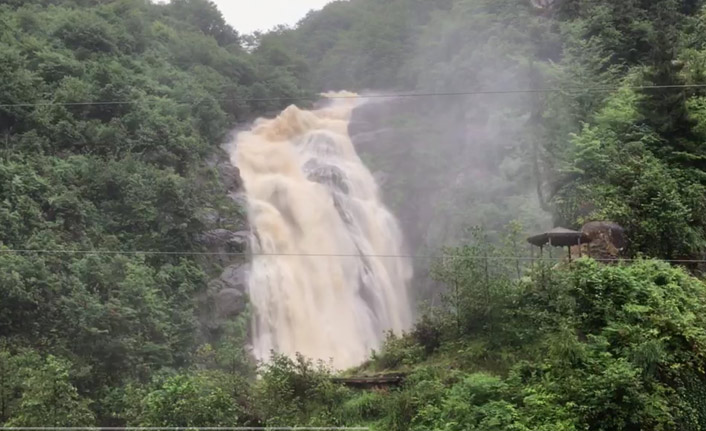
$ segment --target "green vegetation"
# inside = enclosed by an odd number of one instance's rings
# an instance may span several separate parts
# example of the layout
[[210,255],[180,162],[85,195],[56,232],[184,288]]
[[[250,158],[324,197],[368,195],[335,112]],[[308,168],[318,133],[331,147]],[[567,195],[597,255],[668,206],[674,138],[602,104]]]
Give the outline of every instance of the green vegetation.
[[[7,426],[370,426],[379,430],[657,431],[706,430],[706,290],[699,265],[679,269],[657,259],[703,259],[706,246],[706,94],[701,87],[673,87],[706,84],[706,7],[698,0],[556,0],[550,8],[538,8],[529,0],[340,0],[305,18],[297,28],[244,37],[228,26],[208,0],[175,0],[164,6],[140,0],[8,0],[0,4],[0,424]],[[383,192],[403,222],[414,250],[448,248],[431,267],[420,298],[439,300],[423,310],[415,328],[404,336],[394,336],[353,374],[406,371],[404,385],[385,391],[352,390],[332,382],[327,364],[279,356],[259,368],[247,354],[248,313],[218,324],[201,320],[213,304],[207,281],[220,271],[216,263],[188,255],[130,253],[135,251],[194,252],[205,250],[196,237],[212,228],[246,229],[246,222],[213,163],[230,127],[284,107],[276,98],[297,98],[315,91],[342,88],[359,91],[467,92],[477,90],[551,88],[563,91],[399,99],[364,117],[386,133],[360,152],[371,168],[390,174]],[[549,224],[547,215],[568,228],[593,220],[613,220],[626,228],[629,256],[646,258],[630,264],[603,265],[588,259],[548,266],[495,256],[523,257],[521,227],[507,223],[516,219],[533,231]]]
[[[132,251],[188,252],[201,250],[194,237],[212,227],[202,214],[205,209],[218,209],[231,224],[243,226],[242,210],[226,199],[226,188],[205,161],[217,153],[230,127],[268,111],[283,108],[280,102],[246,102],[244,99],[301,96],[301,64],[283,52],[265,45],[248,53],[240,44],[238,34],[224,22],[216,7],[204,0],[176,1],[169,5],[153,5],[142,0],[98,1],[2,1],[0,13],[0,324],[2,363],[0,367],[0,423],[18,426],[125,424],[125,413],[118,410],[129,386],[146,384],[194,365],[199,347],[210,338],[196,317],[197,296],[205,292],[209,268],[187,255],[133,255]],[[12,252],[8,250],[111,250],[115,254]]]
[[[532,266],[521,279],[514,278],[514,268],[475,258],[500,251],[487,244],[476,244],[457,251],[437,271],[438,279],[458,284],[440,308],[429,310],[411,333],[401,338],[391,336],[381,351],[354,372],[374,375],[380,372],[403,371],[409,373],[401,388],[384,391],[354,391],[331,384],[329,371],[300,357],[295,360],[279,357],[262,369],[262,379],[230,399],[232,403],[258,416],[239,423],[287,426],[367,426],[383,430],[536,430],[695,430],[704,429],[704,390],[706,286],[703,282],[665,263],[646,260],[623,266],[604,266],[588,259],[555,267]],[[220,385],[201,398],[210,400],[231,387],[226,379],[220,379]],[[169,418],[180,416],[178,411],[163,415],[164,422],[134,422],[187,425]],[[488,286],[478,274],[488,271],[492,281]],[[164,386],[155,393],[164,398],[172,386]],[[202,423],[219,424],[218,418]]]
[[[474,225],[483,225],[494,235],[508,222],[519,218],[530,231],[549,226],[539,207],[552,214],[555,223],[577,229],[584,220],[611,219],[627,227],[631,240],[630,253],[666,258],[701,257],[704,250],[704,207],[703,90],[698,88],[634,89],[639,86],[704,84],[703,66],[705,13],[698,1],[675,0],[614,2],[598,0],[556,0],[551,8],[539,9],[529,0],[390,1],[361,0],[335,3],[306,18],[285,40],[310,63],[315,82],[324,89],[337,85],[360,91],[394,90],[444,93],[535,88],[567,89],[563,91],[531,94],[480,94],[462,97],[435,97],[395,102],[378,126],[382,129],[394,125],[399,133],[382,133],[373,148],[363,148],[372,167],[394,175],[384,189],[407,229],[413,248],[435,249],[448,244],[461,245],[467,237],[459,233]],[[594,91],[608,87],[618,91]]]

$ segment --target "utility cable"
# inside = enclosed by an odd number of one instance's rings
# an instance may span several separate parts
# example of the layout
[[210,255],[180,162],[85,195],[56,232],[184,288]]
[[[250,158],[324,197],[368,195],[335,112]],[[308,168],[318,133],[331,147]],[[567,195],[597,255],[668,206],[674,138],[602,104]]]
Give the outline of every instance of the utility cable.
[[[614,92],[622,89],[639,90],[680,89],[693,89],[706,88],[706,84],[684,84],[680,85],[653,85],[609,87],[590,87],[522,89],[506,89],[448,92],[398,93],[335,95],[327,96],[323,95],[251,98],[217,98],[213,100],[223,102],[283,102],[349,99],[377,99],[449,97],[480,95],[524,94],[545,93],[585,93]],[[1,103],[0,108],[38,107],[45,106],[83,106],[106,105],[131,105],[144,104],[159,99],[139,99],[141,100],[118,101],[45,102]],[[174,101],[178,104],[184,104],[199,105],[204,99],[197,100]]]
[[[0,254],[44,254],[67,255],[134,255],[157,256],[229,256],[234,257],[238,256],[245,257],[305,257],[328,258],[396,258],[428,260],[439,259],[486,260],[509,261],[524,261],[528,262],[543,261],[564,261],[567,257],[537,257],[502,255],[489,256],[450,254],[428,255],[394,254],[344,254],[322,253],[279,253],[257,252],[210,252],[188,251],[130,251],[108,250],[78,250],[56,249],[0,249]],[[633,262],[649,260],[652,258],[593,258],[593,260],[604,262]],[[674,263],[706,263],[706,259],[654,259],[660,261]]]

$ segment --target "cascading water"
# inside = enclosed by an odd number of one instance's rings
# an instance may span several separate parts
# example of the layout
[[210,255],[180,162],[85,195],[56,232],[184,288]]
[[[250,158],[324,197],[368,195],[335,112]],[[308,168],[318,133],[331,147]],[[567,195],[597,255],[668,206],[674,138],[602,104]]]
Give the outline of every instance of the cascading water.
[[267,361],[271,351],[293,356],[298,352],[309,358],[331,361],[333,366],[340,369],[357,365],[369,356],[371,350],[379,347],[387,330],[399,332],[411,326],[411,309],[407,291],[413,268],[408,260],[398,256],[404,254],[402,233],[395,218],[382,204],[374,178],[358,157],[347,131],[351,113],[360,100],[338,98],[321,110],[305,111],[291,105],[276,118],[258,120],[250,131],[240,133],[230,151],[231,162],[240,169],[247,195],[249,219],[255,233],[254,253],[249,282],[249,296],[254,309],[253,328],[253,347],[256,357]]

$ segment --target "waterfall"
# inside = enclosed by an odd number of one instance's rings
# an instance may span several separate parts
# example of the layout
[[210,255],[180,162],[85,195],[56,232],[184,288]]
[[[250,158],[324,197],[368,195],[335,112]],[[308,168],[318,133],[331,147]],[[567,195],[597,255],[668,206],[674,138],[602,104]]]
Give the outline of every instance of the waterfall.
[[248,282],[249,295],[253,311],[253,350],[256,358],[267,361],[272,351],[290,356],[300,353],[309,358],[330,361],[335,368],[342,369],[357,365],[369,357],[371,350],[379,348],[388,329],[398,333],[410,327],[412,318],[407,289],[412,276],[410,259],[404,257],[402,232],[395,218],[384,206],[375,180],[357,154],[348,134],[348,125],[353,108],[364,101],[356,98],[334,98],[322,109],[306,111],[291,105],[274,119],[259,119],[248,131],[239,133],[229,150],[232,163],[240,169],[248,204],[248,217],[254,232],[253,259]]

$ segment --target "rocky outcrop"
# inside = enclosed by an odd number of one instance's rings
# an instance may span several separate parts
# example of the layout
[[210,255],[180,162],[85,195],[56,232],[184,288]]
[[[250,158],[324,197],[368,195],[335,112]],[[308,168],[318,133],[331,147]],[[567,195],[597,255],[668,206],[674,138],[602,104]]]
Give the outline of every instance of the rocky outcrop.
[[624,229],[616,223],[604,221],[599,222],[592,222],[583,226],[582,231],[588,235],[590,241],[587,245],[587,254],[596,259],[607,260],[620,258],[623,250],[626,248],[627,242]]
[[239,169],[231,164],[224,152],[220,152],[213,155],[206,161],[207,165],[217,170],[221,182],[228,192],[233,192],[241,190],[243,185]]
[[621,226],[616,223],[608,221],[593,221],[584,225],[581,230],[588,237],[588,242],[579,246],[572,247],[572,257],[589,256],[595,259],[607,262],[620,259],[624,250],[627,245],[627,239],[625,231]]
[[610,246],[614,253],[618,253],[624,249],[627,245],[627,239],[624,228],[616,223],[607,221],[596,221],[594,222],[589,222],[582,227],[582,232],[587,234],[592,244],[593,243],[603,242]]
[[207,165],[216,171],[222,188],[221,192],[233,202],[222,210],[207,208],[202,212],[201,220],[205,227],[204,232],[196,236],[195,240],[206,253],[201,260],[201,264],[212,277],[208,284],[208,289],[199,296],[199,319],[204,337],[208,340],[216,338],[222,329],[223,324],[243,313],[247,304],[247,282],[250,266],[248,254],[250,247],[252,234],[246,220],[243,216],[247,203],[243,190],[243,182],[237,167],[232,166],[225,151],[208,158]]
[[199,242],[208,247],[218,249],[218,251],[229,252],[233,251],[238,252],[244,251],[247,247],[249,232],[243,231],[234,232],[226,229],[216,229],[207,232],[199,236]]
[[344,194],[349,194],[349,186],[344,172],[338,167],[331,165],[325,164],[315,159],[312,159],[306,163],[303,169],[307,174],[309,180],[315,182],[332,187],[333,188]]
[[249,264],[245,263],[231,265],[225,268],[220,277],[210,281],[209,288],[214,300],[214,304],[215,318],[219,320],[234,317],[243,312],[246,306],[247,286],[247,282],[249,271]]
[[241,290],[235,289],[227,288],[219,291],[216,298],[216,302],[217,306],[216,310],[218,319],[225,319],[237,316],[245,310],[246,303],[245,294]]
[[249,273],[249,264],[240,263],[231,265],[225,268],[218,280],[223,284],[224,288],[229,289],[234,289],[239,290],[245,293],[247,289],[247,281]]

